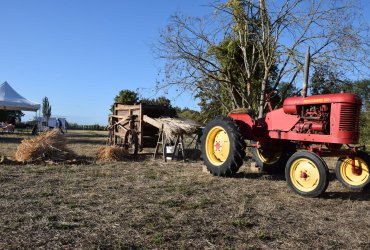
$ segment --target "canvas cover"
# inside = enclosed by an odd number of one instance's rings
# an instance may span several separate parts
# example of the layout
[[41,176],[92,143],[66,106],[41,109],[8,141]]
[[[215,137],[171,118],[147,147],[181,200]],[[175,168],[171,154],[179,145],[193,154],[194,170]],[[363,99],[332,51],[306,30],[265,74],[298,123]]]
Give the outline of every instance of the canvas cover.
[[4,82],[4,83],[0,85],[0,110],[15,110],[32,111],[36,111],[40,108],[40,104],[30,101],[26,99],[15,91],[7,82]]

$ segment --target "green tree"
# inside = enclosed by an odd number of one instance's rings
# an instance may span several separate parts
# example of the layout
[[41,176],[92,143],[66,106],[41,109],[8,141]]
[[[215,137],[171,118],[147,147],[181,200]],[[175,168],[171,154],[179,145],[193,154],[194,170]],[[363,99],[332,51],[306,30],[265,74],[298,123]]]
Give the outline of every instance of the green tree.
[[365,144],[368,146],[370,145],[370,110],[365,110],[361,113],[360,126],[360,143]]
[[160,96],[160,97],[152,99],[150,98],[142,98],[138,101],[141,103],[148,105],[156,105],[165,107],[167,110],[166,114],[164,115],[171,117],[176,117],[177,115],[177,110],[176,108],[172,106],[171,101],[167,98],[163,96]]
[[363,111],[370,111],[370,79],[362,79],[364,80],[352,81],[348,81],[343,83],[342,87],[345,93],[346,92],[351,93],[355,93],[360,96],[362,101],[363,107]]
[[51,112],[52,108],[47,97],[44,97],[42,100],[42,113],[45,121],[48,121],[51,116]]
[[[126,89],[122,90],[114,97],[114,103],[118,103],[122,104],[131,105],[138,103],[139,99],[139,96],[137,92]],[[113,106],[115,105],[112,105],[110,109],[111,112],[113,112]]]
[[5,121],[9,122],[13,119],[11,118],[14,117],[16,121],[21,122],[21,117],[25,115],[24,114],[22,111],[8,110],[0,110],[0,121]]
[[[368,25],[356,25],[361,15],[354,15],[358,8],[351,0],[335,1],[313,1],[291,0],[274,1],[264,0],[230,0],[226,2],[218,1],[211,4],[215,14],[209,17],[190,17],[179,14],[172,16],[170,23],[162,33],[157,45],[153,47],[157,58],[165,60],[162,74],[165,78],[157,84],[158,88],[174,88],[192,93],[201,100],[202,110],[211,113],[226,114],[232,109],[242,107],[251,108],[260,118],[265,110],[265,94],[277,89],[283,82],[293,87],[303,70],[304,55],[308,45],[312,48],[311,55],[313,66],[326,65],[330,62],[336,72],[359,72],[359,69],[367,69],[368,61],[367,55],[370,48],[366,34]],[[209,107],[215,108],[210,111]]]
[[123,104],[132,105],[138,102],[138,93],[135,91],[127,90],[121,90],[118,95],[114,98],[114,102],[117,103]]
[[[166,115],[172,117],[176,116],[176,109],[171,105],[171,101],[167,98],[163,96],[161,96],[157,98],[139,98],[139,93],[135,91],[127,90],[128,89],[124,90],[121,90],[118,94],[114,99],[114,102],[117,103],[129,105],[133,105],[138,103],[142,103],[148,105],[157,105],[165,107],[168,109],[166,113]],[[114,105],[112,105],[110,111],[113,112],[113,109]]]
[[[248,107],[256,110],[258,108],[256,104],[253,100],[258,98],[259,91],[257,93],[255,86],[258,85],[258,81],[264,76],[261,73],[261,65],[257,64],[256,69],[251,75],[246,74],[244,68],[243,51],[241,48],[240,42],[235,33],[233,36],[227,37],[221,41],[219,45],[214,45],[210,46],[208,53],[214,56],[219,63],[220,71],[216,77],[222,81],[214,83],[215,92],[218,93],[217,97],[210,96],[213,100],[214,103],[218,103],[223,105],[208,105],[209,103],[205,102],[201,102],[202,110],[206,110],[211,113],[226,114],[232,109],[243,107]],[[197,96],[202,98],[207,97],[207,91],[200,90]],[[252,55],[250,48],[247,48],[247,54]],[[217,109],[210,112],[209,107]],[[207,107],[202,107],[202,104],[207,104]]]
[[178,117],[192,120],[197,121],[201,123],[203,123],[204,122],[201,117],[200,112],[192,110],[188,108],[181,109],[179,108],[178,107],[177,112]]
[[324,65],[320,65],[315,69],[313,74],[311,78],[310,90],[312,95],[324,94],[335,93],[339,93],[342,91],[344,91],[343,86],[344,88],[345,81],[340,80],[338,76],[336,75],[334,71],[331,71],[329,67]]
[[277,90],[277,94],[272,97],[272,103],[275,108],[280,107],[282,106],[284,101],[286,98],[299,95],[300,91],[297,87],[290,83],[284,82],[283,82],[278,86]]
[[355,93],[360,96],[360,97],[362,101],[362,109],[360,123],[360,143],[368,145],[370,145],[370,79],[363,79],[365,80],[360,80],[356,81],[348,82],[343,85],[344,92]]
[[172,107],[171,102],[169,99],[163,96],[161,96],[157,98],[142,98],[138,101],[141,103],[149,105],[157,105],[167,107]]

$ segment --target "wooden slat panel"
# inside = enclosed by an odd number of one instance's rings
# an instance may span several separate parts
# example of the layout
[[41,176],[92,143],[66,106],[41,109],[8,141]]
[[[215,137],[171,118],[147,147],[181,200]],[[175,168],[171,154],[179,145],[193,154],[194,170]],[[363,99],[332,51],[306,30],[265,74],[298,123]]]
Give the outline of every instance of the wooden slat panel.
[[143,121],[152,125],[158,128],[158,129],[162,129],[162,126],[163,124],[153,119],[146,115],[143,116]]
[[109,115],[112,117],[122,119],[126,119],[129,117],[125,116],[115,115]]
[[119,107],[115,108],[116,111],[120,111],[131,110],[140,110],[140,107],[124,107],[118,108]]
[[116,132],[115,135],[120,137],[123,138],[124,138],[126,132],[121,130],[121,131]]
[[143,142],[143,133],[141,133],[143,130],[143,123],[142,125],[143,117],[143,106],[141,102],[140,104],[140,108],[138,117],[139,121],[138,129],[140,133],[138,137],[139,137],[139,143],[141,146],[142,148]]

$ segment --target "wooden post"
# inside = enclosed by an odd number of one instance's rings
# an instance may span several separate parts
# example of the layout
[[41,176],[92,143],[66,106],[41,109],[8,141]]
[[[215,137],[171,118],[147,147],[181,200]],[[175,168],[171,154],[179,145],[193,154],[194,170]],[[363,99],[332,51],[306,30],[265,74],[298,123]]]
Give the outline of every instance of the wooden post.
[[139,116],[138,123],[139,121],[138,128],[139,133],[140,131],[139,136],[139,143],[140,147],[143,147],[143,133],[144,135],[142,120],[143,122],[143,105],[142,103],[138,104],[141,105],[138,107],[140,107],[139,111],[139,115],[138,118]]
[[174,149],[172,155],[172,161],[175,157],[175,154],[179,143],[180,135],[178,135],[175,142]]
[[161,129],[159,135],[157,142],[154,155],[154,159],[156,159],[157,153],[158,153],[160,144],[162,144],[161,139],[162,141],[162,135],[163,131]]
[[180,138],[179,149],[181,146],[181,150],[183,158],[183,162],[185,162],[185,154],[184,141],[183,136],[181,133]]
[[162,125],[159,131],[160,131],[158,138],[157,143],[154,154],[154,159],[156,159],[157,153],[158,155],[160,145],[162,145],[162,152],[163,150],[162,154],[165,161],[166,161],[165,156],[165,136],[163,130],[163,123]]
[[[162,143],[163,157],[164,161],[167,162],[166,155],[166,148],[165,143],[166,139],[165,137],[165,133],[162,132]],[[163,132],[163,128],[162,126],[162,130]]]
[[[176,158],[175,157],[176,151],[178,147],[179,151],[181,148],[181,153],[183,157],[183,161],[185,162],[185,151],[183,135],[181,134],[179,134],[176,139],[174,147],[174,150],[172,154],[172,159]],[[179,159],[179,155],[178,154],[177,159]]]

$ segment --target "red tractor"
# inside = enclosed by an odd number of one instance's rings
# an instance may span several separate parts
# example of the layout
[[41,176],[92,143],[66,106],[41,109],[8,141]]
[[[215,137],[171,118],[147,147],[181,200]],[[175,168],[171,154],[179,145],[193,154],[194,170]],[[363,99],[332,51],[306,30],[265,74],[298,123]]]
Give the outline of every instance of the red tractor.
[[222,176],[232,175],[238,171],[246,154],[246,145],[245,140],[252,140],[252,153],[256,164],[262,171],[270,173],[274,172],[285,171],[286,180],[290,188],[297,194],[308,197],[317,197],[325,191],[328,185],[329,179],[328,167],[322,157],[338,157],[335,170],[337,178],[344,186],[354,190],[363,190],[370,182],[370,156],[363,151],[363,147],[354,147],[349,144],[357,144],[359,139],[359,129],[361,105],[361,100],[357,95],[346,93],[309,96],[293,97],[285,99],[281,108],[272,110],[268,95],[267,100],[270,110],[264,118],[254,119],[249,113],[231,113],[226,117],[220,116],[209,122],[203,130],[202,143],[202,154],[206,167],[213,175]]

